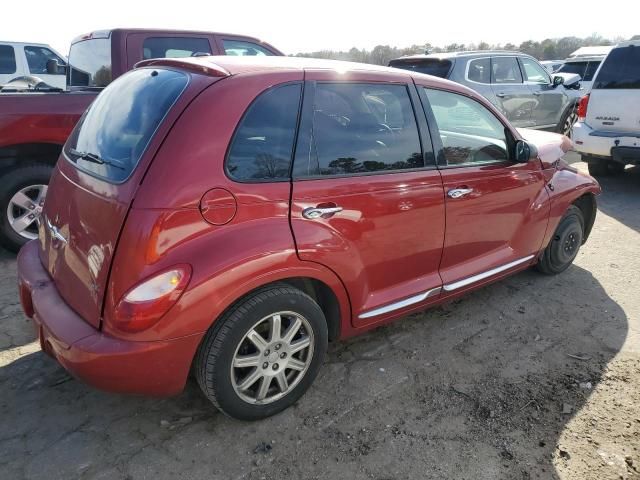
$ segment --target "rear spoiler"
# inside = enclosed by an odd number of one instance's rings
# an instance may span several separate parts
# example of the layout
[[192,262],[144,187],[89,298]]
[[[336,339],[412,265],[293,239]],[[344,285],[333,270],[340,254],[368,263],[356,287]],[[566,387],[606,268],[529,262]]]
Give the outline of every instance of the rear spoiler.
[[203,60],[203,57],[187,57],[183,58],[162,58],[143,60],[134,65],[134,69],[153,66],[162,66],[173,67],[209,76],[218,77],[226,77],[232,75],[229,71],[210,61]]

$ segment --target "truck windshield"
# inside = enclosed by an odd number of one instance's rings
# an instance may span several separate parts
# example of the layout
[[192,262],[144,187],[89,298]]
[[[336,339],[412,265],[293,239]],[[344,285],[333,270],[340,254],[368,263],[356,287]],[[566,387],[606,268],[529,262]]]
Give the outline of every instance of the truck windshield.
[[111,64],[111,42],[110,38],[96,38],[77,42],[71,45],[69,56],[69,69],[68,80],[69,86],[100,87],[105,87],[112,81]]
[[188,82],[188,76],[181,72],[170,70],[145,68],[132,71],[119,78],[106,88],[102,92],[91,105],[74,130],[67,142],[64,149],[66,157],[80,169],[96,177],[115,183],[124,182],[131,175],[164,117],[184,90]]

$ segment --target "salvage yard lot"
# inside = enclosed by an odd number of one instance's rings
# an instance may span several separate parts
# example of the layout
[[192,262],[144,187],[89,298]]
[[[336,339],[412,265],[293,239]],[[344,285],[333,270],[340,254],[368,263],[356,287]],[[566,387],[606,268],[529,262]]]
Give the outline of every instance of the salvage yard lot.
[[[640,204],[640,168],[636,167],[623,176],[603,179],[598,216],[591,237],[572,266],[560,276],[547,277],[530,270],[493,284],[451,304],[413,316],[350,341],[330,345],[327,361],[313,387],[296,406],[262,422],[244,423],[225,418],[206,401],[192,380],[182,395],[168,400],[103,394],[68,377],[62,368],[39,351],[32,329],[22,315],[17,296],[15,256],[0,250],[0,478],[5,479],[145,479],[183,478],[232,479],[423,479],[427,478],[504,479],[554,478],[579,479],[640,478]],[[570,154],[576,166],[585,172],[587,167]]]

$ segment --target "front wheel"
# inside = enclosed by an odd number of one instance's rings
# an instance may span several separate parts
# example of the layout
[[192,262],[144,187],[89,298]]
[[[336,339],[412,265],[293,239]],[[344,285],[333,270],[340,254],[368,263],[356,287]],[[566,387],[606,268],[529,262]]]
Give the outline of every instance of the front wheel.
[[205,395],[226,415],[241,420],[257,420],[273,415],[295,403],[309,387],[315,378],[324,359],[328,341],[328,332],[326,320],[320,307],[304,292],[283,284],[265,288],[250,295],[233,306],[212,328],[205,337],[197,353],[194,366],[197,380]]
[[577,122],[578,119],[576,107],[575,105],[569,107],[564,113],[556,129],[557,133],[560,133],[570,138],[571,138],[572,130],[573,125]]
[[549,244],[544,251],[536,266],[539,271],[546,274],[557,274],[563,272],[572,264],[578,253],[584,237],[584,217],[581,210],[578,207],[571,205],[559,223],[557,228]]
[[29,164],[13,168],[0,177],[0,184],[2,188],[0,195],[0,243],[9,250],[17,252],[27,241],[37,238],[39,222],[47,191],[47,187],[53,167],[45,164]]

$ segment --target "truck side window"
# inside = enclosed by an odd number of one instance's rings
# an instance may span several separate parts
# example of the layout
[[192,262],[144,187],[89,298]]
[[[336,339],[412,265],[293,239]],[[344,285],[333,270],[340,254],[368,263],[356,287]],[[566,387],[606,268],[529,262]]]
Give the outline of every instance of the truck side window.
[[230,178],[243,182],[288,180],[301,93],[301,84],[288,84],[267,90],[258,97],[249,108],[240,122],[232,141],[226,161],[226,169]]
[[35,74],[47,74],[47,60],[53,59],[57,61],[59,65],[64,65],[66,62],[46,47],[34,46],[25,46],[24,50],[30,73]]
[[223,40],[223,44],[226,55],[233,56],[273,56],[274,54],[265,48],[252,42],[235,40]]
[[205,53],[210,54],[212,53],[209,40],[205,38],[183,37],[151,37],[144,40],[143,45],[143,59],[164,58],[176,58],[189,57],[196,53]]
[[0,74],[12,74],[16,72],[16,59],[15,54],[14,47],[9,45],[0,45]]

